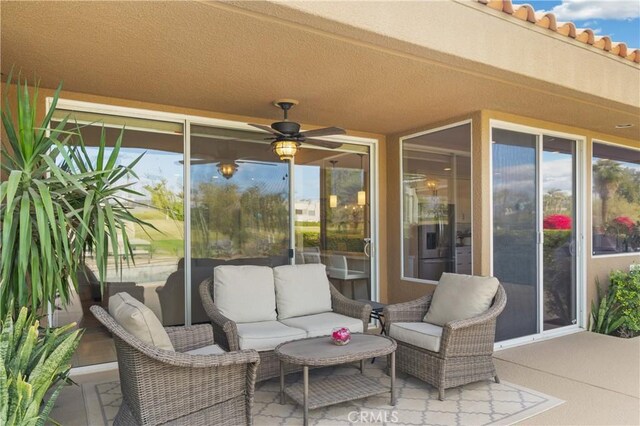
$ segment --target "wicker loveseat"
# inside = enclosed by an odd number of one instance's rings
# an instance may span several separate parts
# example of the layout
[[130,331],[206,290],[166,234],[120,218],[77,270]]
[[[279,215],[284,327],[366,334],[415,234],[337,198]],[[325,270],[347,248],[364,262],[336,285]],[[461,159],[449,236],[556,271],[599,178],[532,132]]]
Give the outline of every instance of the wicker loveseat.
[[[439,392],[439,399],[444,400],[444,390],[480,380],[493,379],[499,381],[492,358],[497,318],[506,305],[506,295],[502,285],[498,284],[491,305],[485,312],[467,319],[450,321],[440,327],[425,323],[424,319],[431,306],[433,293],[405,303],[389,305],[384,308],[385,328],[386,332],[397,341],[396,364],[399,370],[416,377],[436,387]],[[416,334],[421,332],[432,334],[424,339],[412,339],[410,333]],[[409,334],[398,334],[398,326],[405,327]],[[464,298],[466,294],[459,294],[459,298]],[[396,330],[392,329],[396,323]]]
[[[214,300],[216,281],[220,279],[222,268],[249,268],[246,266],[220,266],[215,269],[213,278],[203,281],[200,287],[200,294],[204,308],[211,320],[215,342],[227,351],[236,351],[248,348],[256,349],[260,356],[260,365],[258,371],[257,382],[279,376],[279,361],[273,350],[277,344],[292,340],[330,334],[334,326],[346,326],[357,332],[366,332],[371,312],[370,305],[346,298],[328,281],[324,265],[320,264],[313,265],[281,266],[273,269],[277,276],[277,271],[287,271],[292,273],[289,277],[294,279],[294,287],[303,288],[311,281],[325,285],[328,303],[327,312],[311,315],[302,315],[291,318],[283,319],[284,306],[277,305],[277,320],[248,323],[244,323],[230,319],[221,312],[220,303],[216,304]],[[288,328],[293,334],[276,336],[266,344],[257,346],[243,335],[247,328],[265,326],[269,325]],[[237,286],[244,285],[248,293],[257,283],[248,278],[245,282],[236,282]],[[286,365],[287,372],[299,369],[297,366]],[[251,310],[248,305],[244,309]]]
[[[208,324],[183,327],[165,327],[175,351],[165,350],[144,342],[127,331],[104,309],[96,305],[90,308],[95,317],[113,334],[117,353],[120,381],[123,399],[119,410],[114,421],[114,425],[158,425],[165,424],[212,425],[229,425],[252,424],[252,411],[257,370],[260,361],[257,352],[251,350],[225,353],[219,347],[217,352],[202,349],[214,347],[212,327]],[[188,354],[187,351],[212,354]]]

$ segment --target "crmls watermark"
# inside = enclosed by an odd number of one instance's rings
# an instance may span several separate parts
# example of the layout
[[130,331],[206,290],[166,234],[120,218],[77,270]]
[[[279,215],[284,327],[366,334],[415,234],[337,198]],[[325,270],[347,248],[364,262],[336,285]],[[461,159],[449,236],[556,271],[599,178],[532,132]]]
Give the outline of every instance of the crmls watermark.
[[398,423],[398,411],[377,410],[375,411],[355,411],[349,412],[347,417],[349,422],[354,424],[361,423]]

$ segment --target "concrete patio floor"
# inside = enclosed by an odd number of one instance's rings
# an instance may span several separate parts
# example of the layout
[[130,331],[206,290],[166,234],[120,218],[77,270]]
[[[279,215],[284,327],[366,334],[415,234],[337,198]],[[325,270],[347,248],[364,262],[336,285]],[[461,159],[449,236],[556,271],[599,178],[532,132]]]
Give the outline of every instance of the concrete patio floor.
[[[539,391],[566,400],[564,404],[525,420],[522,424],[535,425],[640,425],[640,338],[623,339],[586,332],[581,332],[570,335],[496,352],[495,356],[498,373],[503,380]],[[62,392],[51,416],[63,425],[101,425],[103,422],[99,407],[85,395],[81,386],[70,386]],[[117,371],[77,375],[72,377],[78,384],[117,380]]]

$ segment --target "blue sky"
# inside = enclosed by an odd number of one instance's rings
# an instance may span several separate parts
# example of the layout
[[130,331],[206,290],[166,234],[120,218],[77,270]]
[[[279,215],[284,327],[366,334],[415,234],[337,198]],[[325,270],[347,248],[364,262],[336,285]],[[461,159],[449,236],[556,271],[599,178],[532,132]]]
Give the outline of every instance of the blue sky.
[[625,42],[629,48],[640,48],[640,0],[560,0],[524,1],[514,0],[514,4],[529,4],[534,7],[536,11],[542,11],[553,12],[559,21],[573,21],[578,28],[590,28],[595,31],[598,36],[610,36],[614,42]]

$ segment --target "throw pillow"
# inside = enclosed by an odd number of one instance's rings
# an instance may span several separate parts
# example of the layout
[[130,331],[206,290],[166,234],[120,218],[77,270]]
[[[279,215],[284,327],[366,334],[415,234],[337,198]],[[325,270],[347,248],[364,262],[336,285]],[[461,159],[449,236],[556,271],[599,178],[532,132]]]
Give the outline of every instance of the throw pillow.
[[119,292],[109,298],[109,313],[124,329],[144,342],[165,350],[174,351],[174,348],[166,332],[161,323],[155,315],[149,308],[126,292]]
[[467,319],[477,316],[489,309],[500,282],[494,277],[486,277],[447,273],[443,273],[434,293],[429,309],[424,318],[424,322],[442,326],[451,321]]

